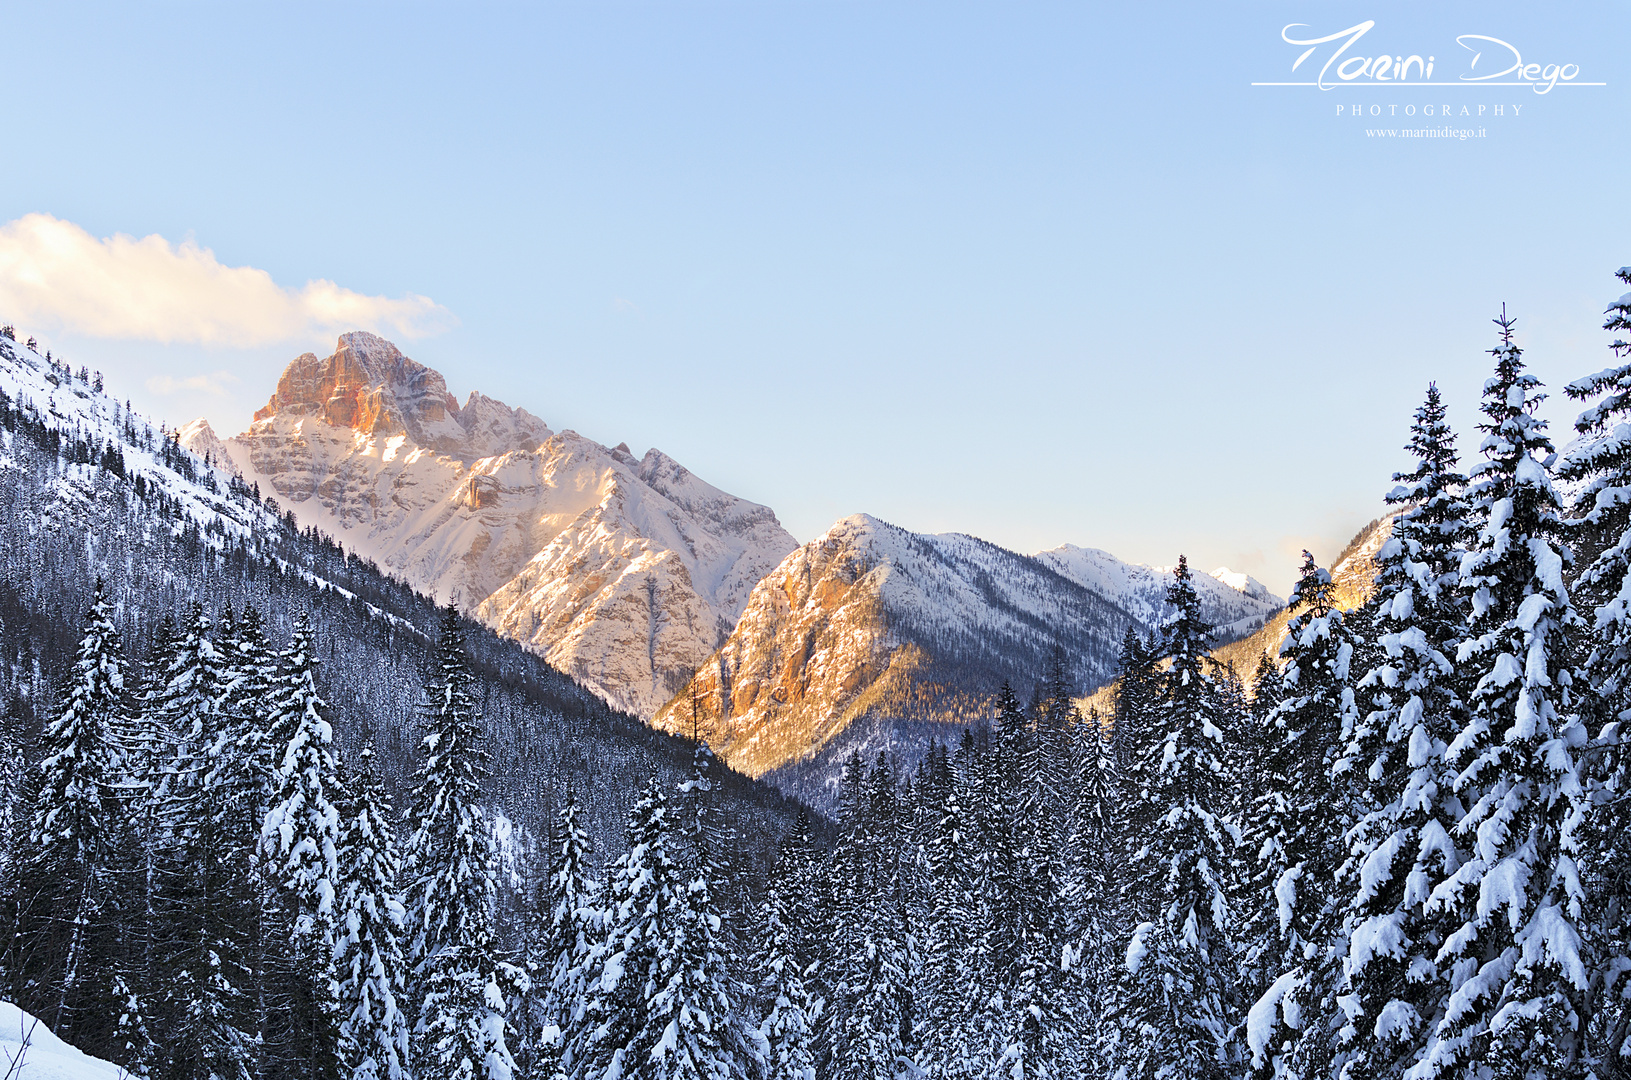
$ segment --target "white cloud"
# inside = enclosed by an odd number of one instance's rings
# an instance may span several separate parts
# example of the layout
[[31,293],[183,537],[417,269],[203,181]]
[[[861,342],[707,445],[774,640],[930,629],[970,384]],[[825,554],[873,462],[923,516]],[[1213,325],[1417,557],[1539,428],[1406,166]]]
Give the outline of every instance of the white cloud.
[[427,297],[410,294],[397,299],[361,294],[326,280],[313,280],[298,288],[279,286],[264,269],[223,266],[212,252],[188,239],[175,246],[157,234],[138,239],[121,233],[99,240],[75,224],[36,212],[0,226],[0,317],[21,327],[44,326],[94,337],[237,347],[261,346],[362,328],[402,339],[436,334],[457,322],[452,313]]

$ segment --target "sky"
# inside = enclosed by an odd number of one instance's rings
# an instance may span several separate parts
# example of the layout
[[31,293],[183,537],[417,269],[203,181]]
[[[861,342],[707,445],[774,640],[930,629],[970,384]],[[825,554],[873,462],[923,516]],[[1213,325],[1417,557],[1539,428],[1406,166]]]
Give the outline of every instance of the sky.
[[[107,378],[109,390],[173,426],[203,414],[223,434],[242,430],[294,355],[332,352],[339,331],[372,328],[444,375],[458,397],[476,389],[609,445],[657,446],[714,485],[770,506],[800,541],[859,511],[923,532],[964,531],[1026,553],[1071,542],[1150,564],[1230,565],[1288,592],[1304,546],[1324,562],[1383,507],[1415,407],[1436,379],[1469,460],[1477,456],[1477,401],[1504,303],[1534,371],[1555,394],[1543,410],[1561,441],[1578,410],[1561,386],[1610,362],[1602,310],[1625,290],[1612,273],[1631,261],[1630,9],[1622,4],[1096,4],[605,2],[577,4],[13,6],[6,17],[13,64],[0,96],[0,319]],[[1433,87],[1393,81],[1380,56],[1434,58]],[[1357,41],[1303,44],[1372,22]],[[1373,134],[1450,127],[1468,138]]]

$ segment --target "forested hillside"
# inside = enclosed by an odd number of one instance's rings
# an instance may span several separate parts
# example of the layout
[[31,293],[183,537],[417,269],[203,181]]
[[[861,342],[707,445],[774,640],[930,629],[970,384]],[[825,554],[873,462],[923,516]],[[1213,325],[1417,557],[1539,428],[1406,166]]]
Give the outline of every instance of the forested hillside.
[[[1172,614],[1154,638],[1124,632],[1113,708],[1079,710],[1069,656],[1053,651],[1028,706],[1010,688],[909,769],[886,753],[845,763],[836,829],[758,801],[700,745],[683,771],[658,739],[641,745],[541,670],[505,668],[502,649],[447,611],[420,661],[427,629],[351,578],[327,587],[320,539],[283,537],[277,573],[246,549],[237,575],[233,525],[196,530],[183,503],[167,507],[166,562],[144,591],[129,560],[140,521],[123,495],[134,452],[49,435],[35,406],[11,407],[7,448],[33,459],[36,546],[14,544],[9,565],[89,599],[81,619],[19,581],[19,619],[64,628],[53,647],[19,651],[4,810],[4,986],[78,1045],[154,1078],[344,1077],[348,1080],[894,1080],[898,1077],[1265,1080],[1621,1078],[1631,1074],[1630,789],[1621,722],[1631,711],[1631,453],[1631,293],[1609,308],[1616,363],[1565,388],[1585,408],[1562,454],[1536,411],[1543,397],[1502,312],[1472,460],[1465,465],[1436,385],[1401,432],[1411,465],[1393,476],[1391,529],[1371,531],[1370,581],[1344,582],[1306,558],[1279,649],[1244,680],[1212,652],[1217,635],[1181,558],[1164,599]],[[269,611],[291,596],[310,602],[283,643],[267,641],[254,607],[193,608],[182,582],[252,580]],[[324,633],[351,606],[388,636],[369,655],[413,688],[388,693]],[[137,664],[121,640],[157,596],[182,606]],[[520,716],[534,694],[554,705],[565,737]],[[366,735],[397,754],[395,790],[375,770]],[[584,826],[615,803],[626,810],[621,837]],[[522,759],[552,778],[549,798],[525,788]],[[570,755],[612,746],[620,774]],[[60,524],[107,501],[89,531]],[[159,442],[155,459],[171,470],[193,467]],[[550,844],[515,844],[518,824]],[[119,590],[72,580],[106,573]]]

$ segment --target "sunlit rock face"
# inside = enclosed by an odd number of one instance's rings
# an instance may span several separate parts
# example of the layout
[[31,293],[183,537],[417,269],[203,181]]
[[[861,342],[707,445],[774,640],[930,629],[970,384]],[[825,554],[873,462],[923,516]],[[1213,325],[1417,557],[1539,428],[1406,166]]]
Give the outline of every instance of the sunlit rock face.
[[570,431],[555,433],[536,416],[475,392],[460,407],[441,376],[370,333],[349,333],[326,359],[308,353],[292,361],[247,432],[221,442],[205,423],[183,428],[183,436],[221,455],[286,509],[415,586],[523,642],[593,687],[616,706],[648,718],[727,636],[755,583],[798,545],[768,509],[707,485],[655,448],[636,460],[623,445],[612,450]]
[[[851,753],[869,761],[886,751],[910,768],[936,739],[954,745],[964,727],[989,719],[1004,681],[1026,699],[1059,656],[1074,692],[1082,695],[1113,679],[1123,636],[1129,627],[1147,634],[1171,615],[1164,600],[1172,571],[1122,562],[1101,551],[1069,547],[1028,557],[964,534],[917,535],[867,515],[854,515],[790,554],[755,587],[731,635],[652,719],[661,730],[702,736],[738,770],[770,780],[824,808],[834,808],[837,778]],[[1283,605],[1254,579],[1221,570],[1194,579],[1205,612],[1230,638],[1254,630]]]

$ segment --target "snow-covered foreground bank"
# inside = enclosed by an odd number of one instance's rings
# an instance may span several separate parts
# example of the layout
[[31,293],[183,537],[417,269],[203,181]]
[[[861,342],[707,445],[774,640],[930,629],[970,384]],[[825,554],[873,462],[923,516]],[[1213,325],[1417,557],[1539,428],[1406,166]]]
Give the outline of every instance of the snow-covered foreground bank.
[[0,1078],[7,1080],[118,1080],[129,1075],[112,1063],[91,1057],[56,1037],[45,1024],[10,1002],[0,1001]]

